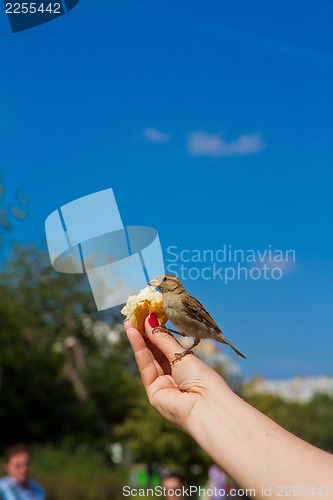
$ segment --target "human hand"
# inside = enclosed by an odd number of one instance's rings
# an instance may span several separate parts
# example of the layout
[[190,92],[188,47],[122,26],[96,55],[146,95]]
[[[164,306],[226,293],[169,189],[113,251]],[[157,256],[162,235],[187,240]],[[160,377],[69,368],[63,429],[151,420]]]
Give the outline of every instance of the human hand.
[[129,321],[125,320],[124,325],[128,338],[132,346],[145,388],[150,402],[157,412],[171,423],[194,437],[198,415],[202,417],[210,406],[215,406],[221,392],[231,392],[224,380],[212,369],[191,353],[172,365],[176,353],[184,350],[177,340],[169,334],[162,331],[152,333],[153,328],[159,325],[153,312],[146,318],[145,327],[147,338],[143,337],[138,331],[132,327]]
[[310,493],[305,497],[310,499],[312,489],[320,492],[325,484],[332,491],[332,456],[291,434],[237,396],[217,373],[193,355],[187,355],[172,365],[176,353],[182,347],[170,334],[163,332],[152,334],[152,329],[158,326],[156,319],[152,313],[145,321],[146,339],[127,321],[124,322],[126,332],[134,351],[141,375],[150,403],[164,418],[192,436],[206,453],[242,488],[250,492],[251,498],[265,499],[263,484],[275,491],[281,488],[290,488],[290,484],[301,484]]

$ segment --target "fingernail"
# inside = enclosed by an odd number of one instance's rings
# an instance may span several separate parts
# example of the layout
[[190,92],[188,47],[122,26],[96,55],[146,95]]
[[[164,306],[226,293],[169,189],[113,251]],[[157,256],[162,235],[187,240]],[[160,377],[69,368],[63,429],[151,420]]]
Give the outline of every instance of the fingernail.
[[154,313],[153,312],[149,314],[148,319],[149,325],[153,328],[155,328],[159,326],[159,323]]

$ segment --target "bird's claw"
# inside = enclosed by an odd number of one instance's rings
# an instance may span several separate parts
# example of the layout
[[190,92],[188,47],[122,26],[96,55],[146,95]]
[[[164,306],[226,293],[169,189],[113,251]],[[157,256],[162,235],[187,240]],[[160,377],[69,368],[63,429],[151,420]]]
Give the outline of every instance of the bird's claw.
[[152,334],[155,334],[157,332],[164,332],[169,333],[168,329],[162,326],[159,326],[152,329]]
[[177,357],[172,361],[172,365],[178,361],[180,361],[185,355],[190,354],[194,354],[191,350],[189,351],[185,351],[181,353],[175,353],[173,354]]

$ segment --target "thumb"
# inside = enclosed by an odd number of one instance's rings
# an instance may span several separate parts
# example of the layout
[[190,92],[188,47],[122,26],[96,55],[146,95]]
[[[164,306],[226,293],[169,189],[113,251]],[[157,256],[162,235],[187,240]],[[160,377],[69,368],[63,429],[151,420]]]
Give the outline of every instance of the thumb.
[[184,351],[184,347],[170,334],[162,331],[158,331],[153,334],[153,329],[160,326],[154,313],[150,313],[145,322],[145,328],[147,336],[151,343],[166,357],[170,364],[173,378],[176,383],[181,390],[201,393],[208,388],[208,383],[212,378],[220,377],[215,371],[198,358],[192,354],[188,354],[174,364],[172,362],[178,354]]
[[210,367],[206,365],[203,361],[190,353],[174,364],[172,362],[178,354],[184,351],[184,347],[169,333],[158,331],[153,334],[153,329],[160,326],[154,313],[150,313],[145,322],[145,328],[147,336],[151,343],[166,357],[170,364],[172,375],[174,380],[181,390],[201,393],[209,388],[209,385],[213,384],[223,379]]
[[181,345],[173,336],[166,332],[161,331],[157,331],[153,333],[153,329],[161,326],[158,321],[153,311],[145,320],[145,329],[147,336],[151,343],[159,349],[165,356],[170,363],[170,365],[175,358],[175,353],[181,353],[184,349]]
[[146,319],[145,324],[145,330],[149,340],[160,352],[162,352],[169,362],[170,363],[172,375],[177,385],[183,390],[188,390],[195,385],[199,386],[206,385],[201,383],[201,378],[211,375],[211,372],[217,376],[216,372],[206,365],[205,363],[195,356],[191,354],[186,355],[180,360],[172,364],[177,355],[185,350],[181,344],[171,335],[165,332],[159,331],[154,333],[151,331],[159,325],[155,316],[152,312]]

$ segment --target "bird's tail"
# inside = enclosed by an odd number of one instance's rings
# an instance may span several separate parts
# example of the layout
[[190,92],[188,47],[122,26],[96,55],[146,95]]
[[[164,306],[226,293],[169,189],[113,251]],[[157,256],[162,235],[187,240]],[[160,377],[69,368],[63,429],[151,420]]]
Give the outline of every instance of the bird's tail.
[[219,333],[219,334],[215,336],[215,340],[222,343],[230,346],[237,354],[243,358],[247,359],[246,356],[235,347],[224,337],[222,333]]

